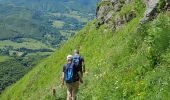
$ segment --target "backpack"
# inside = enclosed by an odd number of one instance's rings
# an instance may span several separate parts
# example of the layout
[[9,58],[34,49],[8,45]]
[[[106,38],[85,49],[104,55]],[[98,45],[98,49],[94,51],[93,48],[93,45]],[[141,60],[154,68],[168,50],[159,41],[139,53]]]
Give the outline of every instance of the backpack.
[[73,63],[71,64],[67,64],[63,67],[65,67],[65,79],[66,83],[70,83],[73,82],[73,77],[74,71],[74,67]]
[[73,57],[73,61],[74,65],[80,67],[82,62],[81,59],[82,58],[78,55],[74,55]]

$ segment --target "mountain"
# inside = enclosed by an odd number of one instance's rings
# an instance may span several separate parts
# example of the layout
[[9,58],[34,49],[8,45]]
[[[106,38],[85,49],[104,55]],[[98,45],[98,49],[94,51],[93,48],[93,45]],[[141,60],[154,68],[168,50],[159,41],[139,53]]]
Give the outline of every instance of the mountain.
[[[115,0],[102,0],[97,7],[97,13],[96,19],[90,22],[80,31],[73,37],[66,42],[53,54],[39,63],[37,66],[24,77],[15,84],[8,88],[0,95],[0,99],[5,100],[11,99],[46,100],[62,100],[66,99],[66,89],[60,85],[60,78],[62,71],[63,64],[66,63],[66,56],[71,53],[76,48],[80,49],[82,55],[84,56],[86,64],[87,72],[84,77],[84,84],[82,84],[78,93],[78,100],[110,100],[117,99],[115,100],[124,99],[149,99],[164,100],[169,99],[170,91],[170,78],[169,80],[170,72],[170,33],[170,23],[170,19],[169,5],[168,1],[163,1],[155,0],[153,3],[147,0],[146,4],[141,0],[123,0],[119,1]],[[54,97],[52,93],[53,89],[56,89],[56,94]]]
[[72,0],[0,0],[0,92],[10,85],[14,83],[22,77],[28,72],[40,61],[48,56],[53,53],[56,48],[57,48],[68,39],[74,35],[78,31],[90,20],[92,20],[95,16],[95,11],[97,0],[92,0],[94,1],[89,0],[83,1],[85,0],[76,0],[78,1]]
[[[74,10],[81,12],[82,11],[94,13],[92,12],[96,9],[93,8],[97,6],[93,5],[100,0],[75,0],[77,1],[73,0],[28,0],[30,1],[26,0],[3,0],[0,2],[7,4],[14,4],[18,6],[22,6],[26,7],[30,9],[34,9],[43,11],[58,12],[62,12],[64,13]],[[74,3],[77,6],[73,6]]]
[[[80,29],[86,22],[94,17],[95,7],[97,0],[91,1],[85,1],[87,2],[81,0],[77,1],[63,0],[28,0],[3,0],[0,2],[1,4],[1,9],[0,13],[1,15],[0,19],[2,23],[1,24],[1,31],[0,29],[1,35],[1,40],[10,39],[27,38],[31,38],[43,41],[43,43],[45,43],[51,45],[56,45],[65,37],[62,37],[62,33],[72,33],[72,34],[76,31]],[[51,36],[54,38],[49,38],[47,37]],[[77,6],[73,6],[74,3]]]

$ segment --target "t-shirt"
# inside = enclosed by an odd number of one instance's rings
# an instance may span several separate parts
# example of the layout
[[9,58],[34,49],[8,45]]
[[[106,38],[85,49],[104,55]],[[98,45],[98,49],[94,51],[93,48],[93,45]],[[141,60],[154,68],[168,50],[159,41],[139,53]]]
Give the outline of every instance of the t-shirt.
[[[76,67],[74,64],[73,69],[73,77],[74,81],[79,81],[79,79],[78,72],[82,70],[81,69],[80,67]],[[66,64],[63,66],[63,71],[66,75],[66,68],[65,70],[66,66],[70,66],[72,64],[70,63]]]
[[[84,58],[81,56],[79,54],[78,57],[79,55],[80,57],[80,69],[82,72],[82,63],[84,62]],[[73,56],[77,56],[78,55],[75,55]]]
[[81,55],[80,58],[80,67],[82,71],[82,64],[84,61],[84,59]]

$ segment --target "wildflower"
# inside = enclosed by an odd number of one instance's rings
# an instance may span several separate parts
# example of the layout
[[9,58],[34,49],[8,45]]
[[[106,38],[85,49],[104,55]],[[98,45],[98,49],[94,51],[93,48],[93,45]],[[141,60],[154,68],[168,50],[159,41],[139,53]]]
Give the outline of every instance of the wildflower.
[[137,95],[140,96],[142,94],[138,93]]

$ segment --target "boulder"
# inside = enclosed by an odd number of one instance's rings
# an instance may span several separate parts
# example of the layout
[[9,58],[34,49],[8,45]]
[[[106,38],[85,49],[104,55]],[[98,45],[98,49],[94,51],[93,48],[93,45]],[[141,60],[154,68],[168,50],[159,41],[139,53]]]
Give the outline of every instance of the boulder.
[[105,5],[103,6],[97,7],[96,16],[97,21],[96,26],[97,27],[98,27],[103,24],[109,19],[112,17],[112,13],[108,13],[113,9],[113,6],[111,5]]
[[[99,25],[101,25],[108,22],[112,17],[112,15],[116,12],[120,11],[122,7],[125,2],[121,2],[120,0],[102,0],[101,4],[97,7],[96,12],[96,17],[97,21],[96,26],[97,28],[101,26]],[[131,0],[126,0],[126,3],[130,1]]]
[[165,7],[169,12],[170,10],[170,0],[165,0],[166,2],[166,7]]
[[[158,12],[157,11],[158,3],[161,1],[157,0],[146,0],[146,10],[144,16],[141,20],[140,23],[142,24],[146,22],[147,21],[154,19],[154,18],[157,14]],[[164,7],[163,8],[167,9],[165,10],[170,10],[170,0],[165,0],[165,4],[166,3]]]

